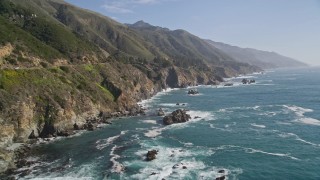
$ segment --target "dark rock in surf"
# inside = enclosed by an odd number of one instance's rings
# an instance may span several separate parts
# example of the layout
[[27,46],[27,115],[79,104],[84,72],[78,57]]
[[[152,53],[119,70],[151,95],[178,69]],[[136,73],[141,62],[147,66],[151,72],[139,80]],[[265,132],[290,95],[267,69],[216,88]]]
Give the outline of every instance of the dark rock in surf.
[[233,85],[233,83],[227,83],[223,86],[228,87],[234,86]]
[[227,178],[225,176],[221,176],[221,177],[216,178],[216,180],[225,180]]
[[92,123],[90,122],[88,123],[87,124],[87,130],[90,131],[94,131],[94,127]]
[[218,173],[225,173],[225,170],[219,170]]
[[71,136],[69,135],[73,134],[67,131],[57,131],[57,136],[61,136],[66,137]]
[[189,114],[187,114],[185,110],[177,109],[179,110],[177,110],[173,112],[169,115],[164,117],[163,120],[163,124],[165,125],[169,125],[177,123],[183,123],[189,121],[191,118]]
[[155,159],[156,159],[156,154],[157,156],[158,152],[157,150],[151,150],[150,152],[149,150],[146,156],[146,160],[149,161],[151,161]]
[[189,95],[195,95],[200,93],[195,89],[190,89],[188,92]]
[[176,169],[179,168],[180,165],[179,164],[175,164],[172,168],[172,169]]
[[160,108],[157,113],[158,116],[164,116],[165,114],[165,112],[161,109],[163,108]]

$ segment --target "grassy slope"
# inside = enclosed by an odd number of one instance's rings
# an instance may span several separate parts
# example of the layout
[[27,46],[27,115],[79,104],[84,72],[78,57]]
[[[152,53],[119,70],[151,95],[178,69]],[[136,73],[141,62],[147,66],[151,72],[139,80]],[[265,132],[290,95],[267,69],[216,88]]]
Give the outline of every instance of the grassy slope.
[[[34,1],[9,1],[5,0],[0,2],[1,27],[3,30],[1,34],[2,43],[9,42],[13,43],[15,45],[20,45],[24,47],[24,50],[35,56],[49,60],[53,58],[64,58],[68,59],[70,63],[81,63],[84,56],[88,57],[91,61],[95,60],[91,57],[97,57],[94,59],[104,57],[98,47],[91,43],[72,31],[73,30],[67,28],[61,23],[50,16],[44,11],[33,5]],[[11,33],[11,37],[7,35]]]

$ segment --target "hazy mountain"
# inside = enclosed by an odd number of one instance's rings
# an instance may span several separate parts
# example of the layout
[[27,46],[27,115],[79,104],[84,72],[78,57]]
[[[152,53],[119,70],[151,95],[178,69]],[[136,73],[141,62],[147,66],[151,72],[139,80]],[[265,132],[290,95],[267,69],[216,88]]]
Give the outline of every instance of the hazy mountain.
[[268,68],[290,67],[294,67],[307,66],[306,64],[294,59],[287,57],[284,56],[274,52],[270,52],[248,48],[242,48],[235,46],[230,45],[219,42],[215,42],[210,40],[207,40],[210,44],[226,53],[230,56],[236,61],[258,66],[265,69]]

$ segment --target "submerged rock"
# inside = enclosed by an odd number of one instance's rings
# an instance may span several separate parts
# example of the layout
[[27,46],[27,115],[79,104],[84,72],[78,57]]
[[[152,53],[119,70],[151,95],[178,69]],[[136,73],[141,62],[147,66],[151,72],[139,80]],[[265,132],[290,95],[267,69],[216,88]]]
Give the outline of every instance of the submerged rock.
[[173,112],[169,115],[164,117],[163,120],[163,124],[165,125],[169,125],[177,123],[183,123],[189,121],[191,118],[189,114],[187,114],[185,110],[179,109]]

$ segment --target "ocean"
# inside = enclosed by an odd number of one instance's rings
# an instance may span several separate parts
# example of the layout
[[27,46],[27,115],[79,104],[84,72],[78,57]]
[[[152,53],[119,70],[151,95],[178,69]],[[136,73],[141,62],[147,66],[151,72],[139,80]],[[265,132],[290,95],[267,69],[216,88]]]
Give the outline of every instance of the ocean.
[[[75,137],[62,139],[51,143],[37,146],[29,159],[38,161],[31,168],[31,173],[21,179],[146,179],[214,179],[224,176],[228,179],[255,179],[320,179],[320,68],[311,67],[299,69],[279,69],[228,79],[235,84],[231,87],[217,86],[200,86],[196,87],[200,94],[196,95],[187,95],[188,89],[177,89],[169,90],[159,93],[151,99],[144,101],[140,104],[147,109],[147,115],[114,120],[112,125],[106,126],[93,132],[85,132]],[[168,114],[179,108],[186,109],[192,118],[189,122],[167,126],[162,125],[162,118],[155,115],[160,107]],[[146,153],[150,150],[158,150],[157,158],[152,161],[145,161]],[[242,78],[256,79],[256,84],[245,85],[241,83]]]

